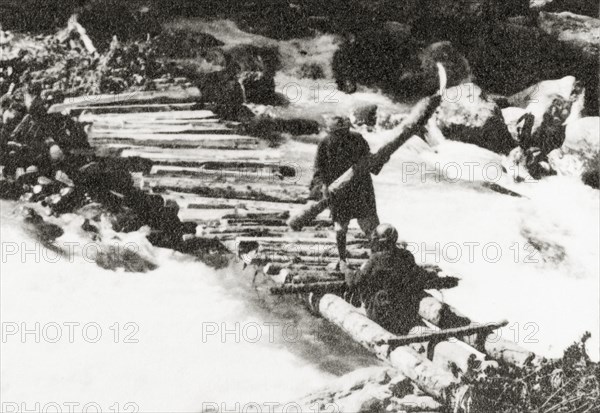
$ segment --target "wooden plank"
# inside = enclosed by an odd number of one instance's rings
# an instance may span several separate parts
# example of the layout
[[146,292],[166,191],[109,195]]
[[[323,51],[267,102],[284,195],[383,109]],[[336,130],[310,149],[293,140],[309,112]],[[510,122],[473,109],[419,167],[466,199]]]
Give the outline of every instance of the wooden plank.
[[154,120],[142,119],[138,119],[124,120],[107,117],[93,122],[93,127],[106,128],[118,128],[125,129],[148,128],[155,128],[179,126],[200,127],[214,125],[225,125],[231,127],[235,127],[241,124],[238,122],[224,122],[215,117],[195,119],[158,119]]
[[429,331],[419,334],[400,336],[396,336],[382,340],[376,344],[381,345],[388,345],[392,348],[403,346],[413,343],[419,343],[427,341],[437,341],[444,340],[451,337],[461,337],[483,333],[488,333],[508,325],[508,320],[503,320],[503,321],[481,325],[482,324],[474,324],[462,327],[443,329],[436,331]]
[[182,103],[197,102],[202,97],[199,88],[190,88],[162,91],[130,91],[117,94],[89,95],[67,98],[64,103],[54,105],[49,109],[49,113],[60,113],[75,107],[108,105],[109,106],[122,104],[127,105],[146,103]]
[[[252,140],[228,139],[214,139],[190,141],[172,140],[156,140],[148,139],[144,141],[139,141],[134,139],[120,138],[95,138],[90,140],[90,145],[95,148],[100,149],[121,148],[123,153],[126,150],[134,150],[138,148],[149,147],[163,149],[181,149],[185,150],[192,149],[251,150],[255,149],[260,145],[260,141]],[[153,156],[145,156],[145,158],[153,160]]]
[[112,126],[107,127],[94,125],[89,130],[88,135],[95,136],[124,136],[126,137],[142,135],[167,134],[187,134],[191,135],[212,134],[219,134],[223,135],[230,134],[236,134],[237,131],[222,124],[213,123],[211,124],[190,126],[186,125],[167,125],[161,126],[157,125],[146,128],[139,127],[130,125],[126,127]]
[[79,115],[84,111],[94,114],[107,114],[112,113],[116,114],[123,113],[154,112],[160,112],[184,110],[192,110],[200,106],[196,103],[193,102],[189,103],[183,103],[151,104],[109,105],[75,106],[65,110],[71,115]]
[[79,116],[79,122],[100,122],[108,120],[113,122],[122,121],[137,121],[152,122],[158,120],[181,120],[216,119],[216,115],[212,111],[204,110],[181,110],[183,111],[165,112],[134,113],[112,114],[83,114]]
[[253,181],[255,185],[250,185],[246,182],[223,182],[219,179],[213,179],[208,177],[201,181],[197,179],[185,177],[175,177],[150,175],[144,177],[144,182],[146,186],[151,187],[156,191],[160,192],[169,190],[172,191],[193,193],[206,197],[247,199],[251,200],[284,202],[301,204],[306,196],[306,188],[302,186],[286,186],[284,190],[280,186],[274,185],[270,185],[266,180],[262,180]]
[[126,131],[118,131],[113,133],[90,133],[89,136],[90,141],[102,139],[125,140],[129,140],[133,142],[164,141],[179,141],[177,142],[214,140],[231,141],[236,140],[242,142],[259,142],[258,138],[251,137],[243,135],[222,133],[219,130],[212,134],[210,130],[205,133],[163,133],[147,134],[129,133]]
[[277,160],[266,156],[260,156],[266,151],[262,150],[257,150],[249,151],[245,149],[222,151],[211,151],[200,149],[195,150],[174,148],[167,150],[157,147],[140,147],[138,148],[127,148],[122,151],[121,156],[126,157],[140,157],[150,159],[158,163],[190,166],[203,164],[208,161],[213,161],[217,159],[224,161],[229,160],[261,161],[266,162],[273,160]]

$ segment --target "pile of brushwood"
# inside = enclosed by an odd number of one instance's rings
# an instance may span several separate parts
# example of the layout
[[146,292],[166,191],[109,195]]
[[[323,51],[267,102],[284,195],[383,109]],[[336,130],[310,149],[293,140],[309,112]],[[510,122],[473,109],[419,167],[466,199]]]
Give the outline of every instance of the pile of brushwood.
[[61,42],[53,36],[43,38],[25,38],[21,40],[17,56],[4,62],[5,66],[11,66],[13,70],[0,72],[0,84],[2,84],[2,93],[6,93],[9,87],[6,77],[10,74],[17,84],[17,92],[21,85],[29,83],[40,83],[45,90],[59,91],[66,96],[79,96],[88,94],[117,93],[127,90],[154,90],[153,79],[168,75],[165,65],[156,58],[154,47],[150,41],[121,43],[116,38],[104,54],[90,53],[84,48],[74,47],[69,43]]
[[525,412],[546,413],[591,413],[600,411],[600,364],[591,361],[585,349],[585,342],[591,337],[590,333],[586,333],[579,341],[574,343],[566,349],[562,358],[549,360],[545,359],[526,367],[517,367],[504,364],[497,368],[487,369],[485,373],[468,373],[462,377],[462,383],[471,386],[472,394],[470,412],[519,413]]

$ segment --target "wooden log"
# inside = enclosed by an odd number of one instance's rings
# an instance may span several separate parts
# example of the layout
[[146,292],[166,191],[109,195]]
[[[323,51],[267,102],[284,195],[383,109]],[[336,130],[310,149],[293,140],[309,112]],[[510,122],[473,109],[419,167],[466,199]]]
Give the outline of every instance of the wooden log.
[[[416,104],[409,115],[399,126],[400,134],[380,148],[376,153],[368,157],[364,158],[333,182],[328,188],[331,196],[335,195],[335,193],[342,190],[350,184],[357,173],[361,173],[378,172],[389,159],[393,153],[411,137],[420,131],[437,108],[441,101],[441,95],[439,94],[434,96],[425,98]],[[327,207],[327,200],[322,200],[318,202],[310,205],[298,215],[290,219],[289,224],[292,229],[297,231],[306,225]],[[440,72],[441,88],[443,89],[445,85],[442,80],[445,78],[445,69],[438,63]]]
[[300,283],[297,284],[293,283],[287,283],[283,285],[271,287],[269,291],[274,295],[299,294],[311,293],[333,294],[342,293],[347,288],[344,281],[333,281],[329,282],[322,282]]
[[[283,263],[309,264],[313,264],[325,266],[338,261],[338,258],[330,257],[303,257],[295,256],[292,254],[288,255],[284,255],[280,254],[264,254],[257,258],[256,262],[259,264],[264,262]],[[352,266],[359,266],[367,260],[360,259],[348,259],[347,263]]]
[[434,330],[429,328],[421,329],[419,334],[411,334],[404,336],[396,336],[387,340],[386,344],[392,347],[403,346],[413,343],[420,343],[426,341],[438,341],[446,339],[450,337],[460,337],[477,334],[488,334],[494,330],[509,325],[507,320],[501,322],[485,324],[487,325],[476,324],[460,327],[446,329]]
[[[530,364],[535,358],[535,354],[523,348],[512,341],[502,338],[491,332],[487,336],[483,337],[479,335],[469,335],[462,337],[466,343],[487,354],[491,357],[518,366],[524,366]],[[429,296],[421,300],[419,312],[420,316],[424,319],[443,329],[456,327],[460,324],[468,323],[476,324],[463,315],[457,310],[433,297]]]
[[356,308],[339,297],[332,294],[326,294],[320,299],[318,307],[320,314],[329,321],[342,329],[356,341],[372,352],[381,360],[388,361],[403,374],[417,384],[423,391],[441,401],[453,403],[453,395],[449,389],[453,384],[457,386],[458,380],[448,371],[441,368],[409,347],[399,347],[391,350],[389,345],[379,343],[385,343],[394,338],[393,334],[384,329],[376,323],[369,319]]
[[193,87],[183,89],[163,91],[129,91],[118,94],[90,95],[67,98],[64,103],[54,105],[50,107],[49,113],[61,113],[75,107],[90,106],[116,105],[123,104],[128,105],[146,103],[178,103],[197,102],[201,96],[200,89]]
[[154,112],[186,110],[192,110],[198,106],[196,103],[171,103],[169,104],[143,104],[125,105],[127,104],[119,105],[106,105],[98,106],[94,105],[90,106],[76,106],[70,107],[66,110],[71,116],[80,114],[84,111],[95,114],[107,114],[112,113],[116,114],[123,113]]
[[151,122],[163,120],[186,120],[191,121],[208,119],[214,122],[218,120],[216,116],[212,111],[206,110],[180,110],[182,111],[166,112],[148,112],[99,114],[83,113],[79,116],[79,121],[84,122]]
[[[128,125],[126,126],[101,124],[97,125],[95,124],[89,129],[88,136],[97,138],[106,137],[112,137],[116,138],[121,137],[143,139],[147,136],[155,137],[154,135],[170,135],[170,134],[191,136],[192,135],[233,135],[237,132],[223,124],[213,123],[202,125],[160,125],[148,127],[140,127]],[[178,138],[183,139],[180,135]],[[243,137],[249,138],[247,135]]]
[[[257,148],[261,143],[257,141],[245,140],[199,140],[193,141],[155,140],[137,141],[132,139],[120,138],[116,139],[110,138],[96,138],[90,140],[90,145],[95,148],[102,149],[108,149],[112,147],[112,149],[121,150],[149,147],[163,149],[177,149],[186,150],[201,149],[224,150],[252,150]],[[146,158],[152,159],[151,156]]]

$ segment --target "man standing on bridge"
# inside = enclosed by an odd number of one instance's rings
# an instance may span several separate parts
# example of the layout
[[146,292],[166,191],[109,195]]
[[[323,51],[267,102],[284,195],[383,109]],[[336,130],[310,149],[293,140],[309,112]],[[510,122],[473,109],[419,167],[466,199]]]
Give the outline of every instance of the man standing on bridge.
[[368,237],[380,222],[377,213],[373,183],[369,171],[358,171],[348,186],[334,195],[329,193],[328,187],[332,183],[360,160],[365,157],[370,156],[370,148],[365,139],[358,133],[350,131],[350,120],[346,117],[333,117],[329,129],[330,133],[318,146],[315,162],[315,172],[312,185],[321,185],[323,196],[328,202],[335,228],[339,260],[337,269],[345,271],[347,267],[346,260],[347,255],[346,246],[346,239],[349,223],[353,219],[357,219],[359,226]]

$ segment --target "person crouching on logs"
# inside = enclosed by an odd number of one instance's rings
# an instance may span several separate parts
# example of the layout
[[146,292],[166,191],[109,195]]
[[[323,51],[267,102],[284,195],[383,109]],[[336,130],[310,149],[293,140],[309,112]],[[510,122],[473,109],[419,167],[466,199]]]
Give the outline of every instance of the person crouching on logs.
[[350,131],[350,120],[346,117],[337,116],[333,118],[329,128],[329,135],[319,143],[315,161],[315,170],[313,182],[322,185],[322,195],[328,202],[336,234],[336,242],[340,260],[335,268],[343,272],[347,269],[346,259],[347,255],[346,246],[346,240],[349,223],[352,219],[357,219],[359,226],[368,237],[379,223],[372,179],[368,171],[358,171],[348,186],[334,194],[328,193],[328,188],[333,182],[364,157],[370,156],[370,148],[365,139],[358,133]]
[[345,280],[350,290],[366,309],[367,316],[387,330],[393,333],[403,335],[408,333],[411,328],[422,323],[419,316],[419,304],[424,295],[424,289],[443,288],[452,288],[458,284],[458,279],[454,277],[440,277],[423,269],[417,265],[411,252],[396,245],[398,238],[398,231],[391,224],[380,224],[373,233],[370,259],[357,271],[346,271]]

